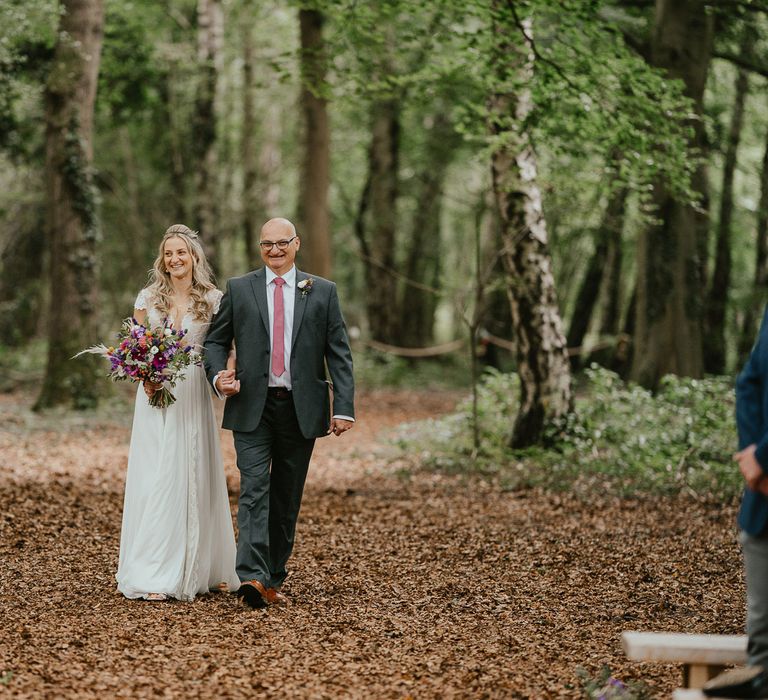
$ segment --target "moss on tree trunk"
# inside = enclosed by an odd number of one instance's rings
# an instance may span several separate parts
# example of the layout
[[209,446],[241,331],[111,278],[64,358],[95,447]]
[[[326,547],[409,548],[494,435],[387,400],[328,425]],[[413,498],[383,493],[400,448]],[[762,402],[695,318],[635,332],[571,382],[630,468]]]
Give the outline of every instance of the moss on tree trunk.
[[102,386],[95,369],[97,361],[95,357],[71,361],[73,354],[97,341],[97,259],[96,248],[99,235],[96,192],[91,171],[93,114],[103,30],[103,0],[65,0],[55,55],[45,92],[46,116],[46,186],[47,232],[51,257],[50,270],[50,302],[48,322],[49,349],[44,384],[36,405],[37,409],[59,405],[86,408],[95,405]]

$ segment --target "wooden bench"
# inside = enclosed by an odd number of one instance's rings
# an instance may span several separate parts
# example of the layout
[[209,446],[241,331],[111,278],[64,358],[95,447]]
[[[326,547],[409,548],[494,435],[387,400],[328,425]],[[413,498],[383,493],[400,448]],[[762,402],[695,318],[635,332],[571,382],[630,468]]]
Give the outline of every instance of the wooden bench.
[[672,700],[718,700],[717,696],[706,696],[701,689],[678,689],[672,692]]
[[[747,635],[722,635],[638,632],[625,631],[622,635],[622,647],[628,658],[637,661],[673,662],[683,664],[683,684],[685,688],[699,689],[710,679],[717,675],[727,666],[745,664],[747,659]],[[702,695],[693,694],[689,696],[679,696],[679,700],[692,700]]]

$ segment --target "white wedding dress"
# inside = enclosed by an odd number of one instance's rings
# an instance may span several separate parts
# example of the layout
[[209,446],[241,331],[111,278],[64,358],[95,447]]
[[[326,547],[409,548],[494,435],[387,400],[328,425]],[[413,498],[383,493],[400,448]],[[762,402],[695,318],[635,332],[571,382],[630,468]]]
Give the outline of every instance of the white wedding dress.
[[[138,386],[128,461],[117,580],[119,591],[128,598],[141,598],[156,592],[181,600],[189,600],[224,583],[231,591],[240,587],[235,568],[236,550],[217,424],[213,413],[212,392],[201,365],[186,368],[186,377],[171,390],[177,401],[165,409],[150,407],[142,386]],[[202,345],[209,324],[197,321],[188,312],[181,323],[188,332],[184,339],[192,346]],[[136,301],[136,309],[148,309],[147,325],[159,327],[164,319],[148,297],[147,290],[141,290]],[[213,309],[217,312],[222,293],[216,289],[209,294]]]

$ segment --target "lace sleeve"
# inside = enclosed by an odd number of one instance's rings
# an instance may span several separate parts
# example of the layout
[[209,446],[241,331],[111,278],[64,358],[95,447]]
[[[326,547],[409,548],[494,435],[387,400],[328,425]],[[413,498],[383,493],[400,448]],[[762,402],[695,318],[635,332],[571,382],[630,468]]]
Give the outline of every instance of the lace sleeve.
[[148,290],[144,287],[139,293],[134,304],[134,309],[145,310],[148,308],[149,302],[149,294]]
[[219,312],[221,300],[223,296],[223,292],[218,289],[214,289],[209,292],[209,302],[211,303],[212,311],[213,316]]

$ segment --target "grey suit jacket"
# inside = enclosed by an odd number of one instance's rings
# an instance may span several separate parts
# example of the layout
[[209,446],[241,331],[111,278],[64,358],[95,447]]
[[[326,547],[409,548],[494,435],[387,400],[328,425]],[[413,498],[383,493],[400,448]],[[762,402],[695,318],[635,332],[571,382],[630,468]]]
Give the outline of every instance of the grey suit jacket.
[[[295,302],[290,365],[293,398],[301,434],[307,438],[326,436],[330,424],[331,412],[326,366],[333,385],[333,414],[354,417],[354,384],[351,352],[335,284],[322,278],[302,273],[297,269]],[[237,350],[237,365],[236,376],[241,382],[240,392],[226,400],[222,427],[235,431],[249,432],[256,428],[261,418],[267,395],[270,359],[270,335],[265,274],[262,268],[242,276],[229,280],[217,314],[213,317],[205,342],[205,368],[210,382],[226,365],[227,356],[234,339]],[[312,289],[304,295],[298,287],[298,282],[312,277]]]

